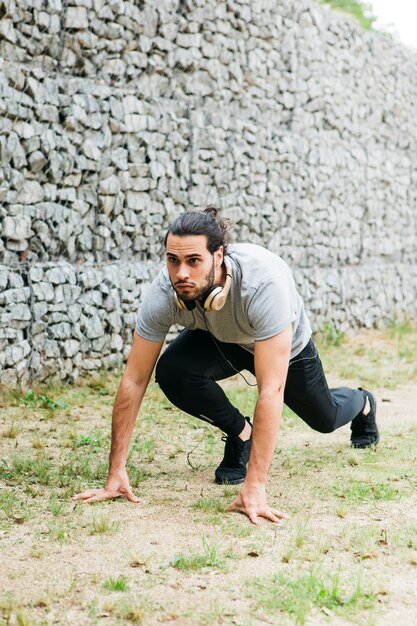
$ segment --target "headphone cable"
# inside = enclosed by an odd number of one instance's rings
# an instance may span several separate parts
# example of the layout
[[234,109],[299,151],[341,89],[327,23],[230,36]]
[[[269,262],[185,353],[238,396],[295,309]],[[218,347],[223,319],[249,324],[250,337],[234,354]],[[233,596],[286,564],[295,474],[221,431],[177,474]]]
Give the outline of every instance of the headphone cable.
[[222,357],[226,362],[235,372],[241,376],[247,385],[253,387],[257,387],[257,383],[250,383],[242,373],[237,369],[234,366],[227,357],[226,357],[218,344],[216,339],[210,330],[207,323],[206,314],[205,310],[203,308],[203,317],[205,324],[206,328],[216,347]]

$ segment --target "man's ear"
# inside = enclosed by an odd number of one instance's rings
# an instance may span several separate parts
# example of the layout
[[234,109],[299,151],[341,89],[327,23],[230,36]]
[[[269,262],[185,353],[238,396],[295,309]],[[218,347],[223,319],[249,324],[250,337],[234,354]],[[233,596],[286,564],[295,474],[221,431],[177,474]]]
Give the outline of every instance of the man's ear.
[[214,252],[216,264],[217,267],[221,267],[221,266],[223,262],[224,254],[224,250],[223,246],[221,246]]

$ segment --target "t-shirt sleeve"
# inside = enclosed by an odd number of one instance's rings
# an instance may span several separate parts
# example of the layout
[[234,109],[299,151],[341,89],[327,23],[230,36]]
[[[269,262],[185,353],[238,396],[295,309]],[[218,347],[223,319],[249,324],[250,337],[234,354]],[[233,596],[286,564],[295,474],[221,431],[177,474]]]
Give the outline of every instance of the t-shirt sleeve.
[[248,314],[250,323],[253,328],[255,340],[263,340],[274,336],[283,330],[296,319],[296,312],[291,291],[290,285],[283,281],[273,280],[261,285],[251,299],[248,309]]
[[136,319],[136,330],[140,336],[151,341],[163,341],[171,326],[174,322],[172,313],[172,309],[169,295],[166,291],[162,289],[159,283],[159,277],[157,277],[149,286],[146,290],[141,303],[139,307]]

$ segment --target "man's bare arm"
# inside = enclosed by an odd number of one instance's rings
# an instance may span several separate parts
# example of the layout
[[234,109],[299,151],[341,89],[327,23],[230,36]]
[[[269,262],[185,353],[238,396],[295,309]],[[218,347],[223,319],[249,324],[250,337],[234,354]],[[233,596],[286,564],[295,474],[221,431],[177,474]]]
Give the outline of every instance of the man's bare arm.
[[163,342],[153,342],[140,337],[135,330],[132,346],[124,373],[121,380],[114,404],[112,418],[112,441],[111,446],[108,478],[104,488],[88,490],[73,497],[88,502],[121,496],[126,496],[130,501],[138,502],[138,498],[132,493],[129,483],[125,466],[127,458],[129,445],[135,421]]
[[241,510],[256,524],[258,517],[265,517],[273,522],[277,522],[286,515],[268,506],[266,498],[265,484],[275,448],[281,418],[285,385],[291,349],[292,329],[291,325],[279,334],[267,340],[255,342],[255,370],[258,387],[258,398],[255,409],[252,439],[252,448],[248,466],[247,476],[237,497],[228,510]]

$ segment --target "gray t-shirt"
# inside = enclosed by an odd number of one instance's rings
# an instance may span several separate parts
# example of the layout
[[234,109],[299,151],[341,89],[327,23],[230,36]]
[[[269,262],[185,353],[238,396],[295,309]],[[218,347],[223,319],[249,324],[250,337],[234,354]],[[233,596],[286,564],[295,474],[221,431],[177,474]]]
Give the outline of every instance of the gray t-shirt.
[[[311,327],[301,298],[297,291],[290,269],[282,258],[257,245],[244,243],[229,245],[229,257],[232,270],[231,289],[224,306],[220,311],[206,312],[205,318],[210,331],[219,341],[237,344],[250,351],[254,352],[254,341],[267,339],[279,333],[292,323],[293,333],[291,358],[299,354],[311,337]],[[147,289],[137,315],[136,329],[139,335],[151,341],[162,341],[172,325],[177,324],[191,330],[199,329],[207,330],[202,309],[198,301],[194,311],[181,310],[175,302],[167,268],[164,267]]]

